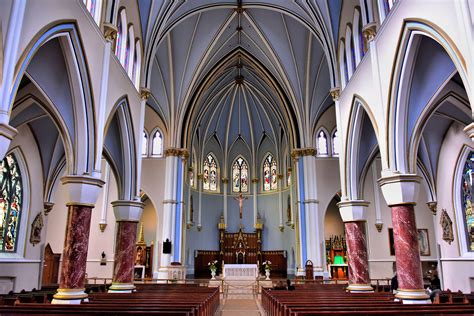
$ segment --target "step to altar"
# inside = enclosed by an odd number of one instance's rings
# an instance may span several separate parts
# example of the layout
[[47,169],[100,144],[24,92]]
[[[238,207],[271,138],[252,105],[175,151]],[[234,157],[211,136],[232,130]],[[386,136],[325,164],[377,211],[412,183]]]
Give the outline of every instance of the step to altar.
[[272,280],[266,280],[228,280],[217,279],[215,280],[209,280],[209,287],[220,287],[220,292],[223,293],[223,297],[229,299],[255,299],[260,292],[261,294],[261,287],[272,287]]

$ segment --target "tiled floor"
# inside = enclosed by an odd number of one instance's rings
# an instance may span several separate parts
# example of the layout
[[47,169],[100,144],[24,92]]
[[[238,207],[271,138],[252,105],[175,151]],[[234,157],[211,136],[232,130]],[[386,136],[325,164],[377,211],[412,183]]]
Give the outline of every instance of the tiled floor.
[[229,316],[257,316],[262,315],[257,304],[255,299],[228,299],[223,301],[223,304],[220,315]]

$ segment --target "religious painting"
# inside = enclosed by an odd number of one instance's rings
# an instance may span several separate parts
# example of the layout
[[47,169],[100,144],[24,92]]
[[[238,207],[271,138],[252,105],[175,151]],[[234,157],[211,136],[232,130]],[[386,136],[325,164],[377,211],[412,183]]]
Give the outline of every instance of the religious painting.
[[[429,242],[428,229],[418,229],[418,235],[419,247],[420,255],[423,256],[430,256],[430,249]],[[393,232],[393,228],[388,228],[389,239],[390,253],[391,256],[395,256],[394,236]]]
[[418,229],[418,236],[420,255],[423,256],[430,256],[430,250],[428,234],[428,229]]
[[461,192],[463,215],[464,223],[463,223],[467,244],[468,251],[474,251],[474,213],[472,205],[473,203],[473,187],[474,181],[473,177],[474,161],[474,151],[471,151],[468,156],[466,160],[465,164],[463,168],[462,179],[462,187]]
[[30,238],[30,243],[34,246],[40,242],[41,240],[41,232],[44,224],[43,221],[43,217],[42,212],[39,212],[35,218],[31,225]]
[[235,193],[244,192],[248,192],[248,165],[246,161],[243,157],[242,158],[241,156],[236,159],[235,160],[232,167],[232,192],[237,192]]
[[442,212],[440,218],[440,224],[442,228],[442,239],[450,244],[453,240],[454,242],[454,236],[453,232],[452,221],[449,216],[449,215],[445,209],[442,209]]
[[145,266],[141,265],[139,265],[134,267],[134,279],[143,279],[145,276]]
[[268,154],[264,160],[263,167],[263,191],[267,191],[276,190],[278,186],[277,183],[277,164],[272,155]]
[[23,190],[20,171],[16,160],[14,156],[10,154],[5,157],[1,162],[0,177],[0,189],[1,187],[0,197],[0,252],[16,252],[16,247],[22,209],[23,195]]

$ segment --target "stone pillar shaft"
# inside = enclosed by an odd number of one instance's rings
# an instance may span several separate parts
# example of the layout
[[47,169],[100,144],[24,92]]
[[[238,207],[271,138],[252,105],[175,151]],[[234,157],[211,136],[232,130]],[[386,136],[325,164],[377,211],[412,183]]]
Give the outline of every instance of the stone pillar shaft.
[[370,280],[368,268],[368,259],[365,228],[367,222],[363,221],[355,221],[353,222],[345,222],[346,242],[347,243],[349,274],[349,282],[350,286],[365,285],[370,284]]
[[[92,207],[88,206],[68,204],[68,216],[66,230],[66,234],[62,259],[60,279],[59,289],[62,290],[83,292],[84,290],[87,256]],[[68,299],[79,299],[86,298],[87,294],[82,293],[75,296],[68,296]],[[53,297],[57,299],[62,299],[60,292]]]
[[401,290],[423,290],[423,282],[418,242],[418,237],[415,220],[414,207],[413,205],[394,205],[392,208],[392,218],[394,233],[394,242],[396,258],[397,273],[399,288]]
[[135,253],[135,247],[138,223],[133,221],[119,221],[118,224],[116,239],[114,267],[113,283],[133,284],[133,273],[136,254]]

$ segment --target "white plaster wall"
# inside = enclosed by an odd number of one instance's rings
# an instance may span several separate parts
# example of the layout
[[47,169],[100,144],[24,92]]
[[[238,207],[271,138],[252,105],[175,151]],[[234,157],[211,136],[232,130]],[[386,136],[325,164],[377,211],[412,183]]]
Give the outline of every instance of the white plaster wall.
[[[29,241],[31,225],[37,214],[43,210],[43,201],[42,197],[43,179],[41,164],[41,159],[33,135],[28,127],[24,126],[18,129],[19,133],[13,140],[10,145],[10,150],[19,147],[27,165],[27,170],[20,170],[23,174],[27,174],[30,183],[24,183],[24,207],[27,200],[28,202],[28,207],[23,209],[22,216],[26,216],[26,221],[24,221],[20,227],[20,233],[25,235],[24,243],[17,245],[18,252],[15,258],[6,254],[0,254],[0,278],[6,277],[12,279],[14,283],[13,291],[30,290],[33,288],[39,288],[41,271],[41,258],[45,243],[45,227],[44,226],[41,235],[41,242],[34,247]],[[44,225],[46,226],[48,221],[48,217],[43,216]]]
[[[458,124],[454,124],[447,132],[441,149],[439,159],[442,163],[438,169],[438,177],[436,182],[438,203],[438,211],[434,221],[436,227],[437,237],[437,242],[440,246],[443,283],[445,288],[457,291],[469,292],[474,291],[474,254],[465,254],[460,243],[460,237],[463,238],[463,223],[459,223],[458,212],[462,212],[459,203],[460,198],[457,194],[456,188],[461,186],[460,182],[455,182],[456,174],[461,171],[456,169],[461,152],[464,146],[468,146],[473,147],[472,141],[467,137],[462,130],[462,126]],[[442,229],[440,224],[440,217],[442,208],[446,210],[453,223],[454,240],[450,245],[442,239]],[[462,162],[460,167],[462,168],[464,162]]]

